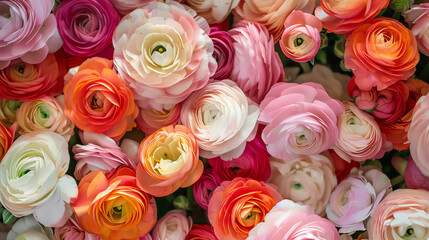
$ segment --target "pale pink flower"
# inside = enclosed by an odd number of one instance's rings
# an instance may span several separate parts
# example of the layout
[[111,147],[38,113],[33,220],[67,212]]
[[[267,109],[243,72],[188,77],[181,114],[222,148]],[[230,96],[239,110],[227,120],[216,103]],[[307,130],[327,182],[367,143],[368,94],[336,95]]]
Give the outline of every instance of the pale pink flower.
[[405,11],[402,13],[405,18],[405,21],[409,23],[412,27],[411,28],[411,32],[415,35],[417,42],[418,47],[420,51],[427,56],[429,56],[429,3],[422,3],[418,5],[413,5],[410,9]]
[[75,218],[74,214],[67,222],[66,224],[60,227],[55,228],[54,239],[57,240],[100,240],[100,239],[97,235],[86,232],[85,232],[83,228]]
[[160,219],[158,221],[153,229],[152,234],[152,240],[185,240],[186,237],[191,229],[192,225],[192,221],[191,217],[186,218],[186,212],[182,210],[171,210],[164,216]]
[[195,10],[198,14],[206,19],[209,24],[220,23],[224,21],[228,16],[231,11],[237,6],[240,0],[186,0],[185,3]]

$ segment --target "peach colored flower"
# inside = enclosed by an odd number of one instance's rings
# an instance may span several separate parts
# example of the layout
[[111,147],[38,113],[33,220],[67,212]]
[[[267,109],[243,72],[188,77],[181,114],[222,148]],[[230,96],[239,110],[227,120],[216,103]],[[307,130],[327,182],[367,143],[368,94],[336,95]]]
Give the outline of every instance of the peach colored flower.
[[268,29],[269,33],[273,35],[274,39],[274,42],[277,42],[280,38],[284,29],[284,23],[286,18],[295,10],[300,10],[308,13],[312,13],[315,7],[315,0],[242,0],[235,9],[234,13],[245,20],[256,22],[264,25]]
[[228,16],[231,11],[237,6],[240,0],[186,0],[185,3],[197,12],[201,16],[205,18],[209,24],[219,23],[224,21]]
[[159,111],[151,108],[147,109],[143,108],[140,108],[139,114],[136,120],[138,127],[147,135],[151,134],[161,128],[167,126],[171,125],[175,125],[178,123],[180,116],[182,105],[181,103],[178,104],[169,109],[163,109]]
[[185,188],[195,183],[200,177],[204,169],[203,163],[199,158],[199,154],[197,142],[191,131],[187,127],[180,125],[175,126],[171,125],[160,129],[146,138],[140,145],[139,154],[139,163],[137,167],[137,177],[139,185],[144,191],[154,196],[159,197],[166,196],[172,193],[181,187]]
[[315,15],[323,22],[323,27],[327,29],[330,32],[341,34],[353,31],[356,28],[360,25],[367,22],[375,17],[384,8],[388,6],[390,0],[350,0],[346,1],[326,0],[321,0],[321,6],[317,7],[315,11]]
[[271,183],[277,186],[279,192],[283,198],[292,200],[297,203],[312,206],[316,215],[325,216],[325,209],[329,201],[330,196],[337,184],[334,167],[329,158],[319,154],[314,155],[302,155],[292,161],[285,161],[278,159],[272,157],[270,160],[272,173],[270,178],[267,182]]
[[416,71],[416,66],[420,59],[415,38],[411,33],[409,29],[396,20],[384,17],[380,17],[364,23],[354,30],[347,39],[344,54],[345,65],[348,69],[352,69],[356,77],[355,81],[358,87],[365,91],[369,91],[372,87],[377,86],[377,90],[380,91],[388,87],[398,81],[409,78]]
[[258,105],[246,97],[240,88],[234,83],[230,79],[211,83],[201,90],[191,95],[184,103],[182,107],[181,119],[181,123],[189,128],[197,140],[200,148],[200,156],[207,158],[211,158],[219,156],[224,160],[230,160],[238,157],[243,153],[247,141],[251,141],[255,136],[257,128],[256,122],[259,112]]
[[134,170],[124,167],[120,167],[110,178],[106,178],[105,174],[100,171],[91,172],[82,179],[78,186],[79,190],[79,194],[76,202],[72,204],[72,208],[76,215],[77,219],[86,232],[95,234],[104,240],[123,240],[127,239],[132,240],[145,236],[152,228],[156,221],[156,209],[155,200],[150,196],[138,188]]
[[202,18],[196,16],[196,12],[189,7],[171,0],[167,0],[164,2],[152,2],[145,6],[137,9],[124,17],[116,29],[113,37],[114,53],[114,64],[120,75],[125,82],[132,90],[138,105],[144,108],[153,108],[157,110],[168,109],[187,98],[191,93],[204,87],[208,82],[210,77],[215,73],[217,64],[213,56],[213,43],[208,36],[210,29],[206,21]]
[[0,163],[1,161],[8,150],[11,146],[13,142],[15,134],[15,132],[18,126],[15,124],[9,129],[7,129],[0,121]]
[[213,227],[216,237],[220,240],[243,240],[247,238],[250,230],[258,224],[263,221],[266,215],[282,198],[281,196],[272,185],[250,179],[236,178],[231,181],[224,181],[214,192],[208,207],[208,217],[210,222]]
[[320,35],[320,31],[322,30],[323,26],[321,21],[313,15],[308,13],[304,13],[300,11],[294,11],[287,17],[284,23],[285,30],[282,35],[280,42],[280,46],[283,52],[286,56],[294,61],[299,62],[305,62],[309,61],[314,58],[318,51],[320,47],[321,40]]
[[369,239],[386,240],[396,239],[400,240],[413,239],[429,239],[429,192],[425,190],[398,189],[388,195],[376,208],[369,223]]
[[410,9],[405,11],[402,13],[405,18],[405,20],[411,26],[411,32],[416,36],[417,42],[418,47],[421,52],[427,56],[429,56],[429,3],[422,3],[418,5],[413,5]]
[[85,61],[71,80],[66,85],[64,89],[65,103],[65,113],[80,130],[91,132],[104,134],[115,140],[119,140],[125,133],[136,126],[134,120],[138,114],[138,109],[134,102],[133,94],[124,84],[118,76],[112,69],[112,61],[107,59],[95,57]]

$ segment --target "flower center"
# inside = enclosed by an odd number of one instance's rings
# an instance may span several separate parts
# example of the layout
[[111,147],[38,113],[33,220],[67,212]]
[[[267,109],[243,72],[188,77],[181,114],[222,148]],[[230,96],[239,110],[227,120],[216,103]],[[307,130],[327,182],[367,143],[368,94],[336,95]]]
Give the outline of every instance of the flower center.
[[161,54],[167,51],[167,50],[164,46],[160,45],[156,46],[152,51],[151,53],[152,55],[155,51],[161,53]]
[[153,153],[152,162],[153,169],[157,174],[161,175],[165,175],[173,173],[179,170],[184,164],[184,158],[186,158],[186,144],[183,144],[180,138],[170,135],[163,141],[159,141],[157,147]]
[[410,237],[414,235],[414,231],[415,232],[413,227],[412,226],[408,226],[406,231],[404,235],[404,237]]
[[112,215],[115,220],[118,220],[122,218],[122,205],[117,205],[119,206],[115,206],[112,210]]
[[96,92],[95,95],[94,93],[90,99],[91,103],[91,109],[95,110],[96,111],[101,111],[103,110],[105,97],[101,92]]
[[37,107],[37,112],[38,112],[36,120],[39,125],[44,126],[44,125],[48,120],[50,117],[50,111],[48,107],[44,104],[40,104],[38,108]]
[[22,62],[17,64],[12,67],[9,74],[10,74],[11,81],[12,80],[16,82],[29,82],[33,80],[37,77],[37,73],[36,69],[34,65],[28,64]]
[[152,61],[157,65],[161,67],[164,67],[170,65],[174,60],[174,53],[172,45],[170,43],[163,41],[156,41],[152,46],[150,50],[150,53]]
[[301,190],[303,187],[303,185],[301,183],[297,182],[293,182],[292,187],[297,190]]
[[294,43],[295,47],[297,47],[303,44],[304,40],[303,38],[299,37],[295,39]]
[[28,170],[21,171],[19,175],[19,178],[23,177],[25,175],[29,172],[31,171],[27,169]]

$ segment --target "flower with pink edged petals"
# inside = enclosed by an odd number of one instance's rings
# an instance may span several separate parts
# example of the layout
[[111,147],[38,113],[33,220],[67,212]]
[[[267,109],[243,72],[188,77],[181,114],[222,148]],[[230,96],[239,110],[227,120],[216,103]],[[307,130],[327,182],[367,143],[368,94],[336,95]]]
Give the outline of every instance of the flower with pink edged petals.
[[55,228],[54,235],[54,239],[57,240],[100,240],[100,239],[97,235],[86,232],[84,230],[77,220],[76,219],[75,215],[73,215],[66,223],[66,224],[60,227]]
[[405,21],[408,22],[411,27],[411,31],[416,37],[418,47],[421,53],[426,54],[424,55],[429,56],[429,3],[422,3],[418,5],[413,5],[410,9],[405,11],[402,13],[405,18]]
[[195,199],[195,200],[203,209],[207,210],[209,202],[213,194],[213,192],[221,183],[222,182],[220,178],[211,168],[206,168],[203,172],[202,176],[198,179],[198,181],[194,183],[193,188],[193,195]]
[[292,83],[278,83],[272,87],[260,105],[261,113],[258,119],[260,123],[267,125],[262,132],[262,138],[267,145],[268,152],[274,157],[288,161],[294,160],[298,156],[302,154],[316,154],[327,150],[334,144],[338,137],[337,118],[343,113],[344,109],[340,101],[331,98],[326,92],[321,85],[313,83],[296,84]]
[[247,240],[265,240],[292,239],[315,239],[340,240],[340,236],[335,227],[330,221],[315,214],[313,210],[310,206],[297,204],[290,200],[282,200],[275,205],[265,217],[264,222],[260,223],[250,231]]
[[338,184],[336,188],[332,193],[329,204],[326,209],[327,214],[327,218],[333,222],[335,226],[340,227],[339,233],[352,233],[355,231],[362,231],[366,230],[365,226],[366,221],[372,214],[384,196],[391,192],[391,187],[390,179],[378,169],[367,166],[361,170],[353,169],[350,176]]
[[198,0],[186,0],[185,3],[197,12],[199,16],[201,16],[205,18],[209,24],[219,23],[224,21],[228,16],[231,11],[237,6],[240,0],[202,0],[204,1]]
[[186,237],[191,229],[192,225],[192,217],[186,217],[186,212],[182,210],[170,210],[166,215],[159,219],[154,228],[152,234],[153,240],[185,240]]
[[308,13],[304,13],[300,11],[293,11],[287,18],[284,23],[285,29],[283,33],[282,37],[280,41],[280,45],[283,52],[286,56],[294,61],[299,62],[305,62],[309,61],[314,58],[318,51],[320,47],[321,40],[319,32],[322,30],[323,26],[321,21],[313,15]]
[[169,109],[163,109],[159,111],[151,108],[140,108],[139,114],[136,120],[137,126],[147,135],[151,134],[161,128],[165,126],[173,125],[177,124],[180,118],[180,114],[182,106],[182,104],[180,103],[176,105]]

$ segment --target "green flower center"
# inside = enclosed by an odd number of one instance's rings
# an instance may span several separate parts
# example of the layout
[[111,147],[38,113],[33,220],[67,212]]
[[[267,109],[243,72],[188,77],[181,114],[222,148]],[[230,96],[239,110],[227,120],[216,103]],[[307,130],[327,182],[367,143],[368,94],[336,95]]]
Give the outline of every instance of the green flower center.
[[152,55],[155,51],[161,53],[162,53],[166,52],[166,48],[165,47],[161,45],[157,45],[152,51],[151,53]]
[[404,237],[409,237],[414,235],[414,230],[412,226],[409,226],[406,231],[404,235]]
[[304,40],[304,39],[299,37],[295,39],[294,43],[295,47],[297,47],[303,44]]

